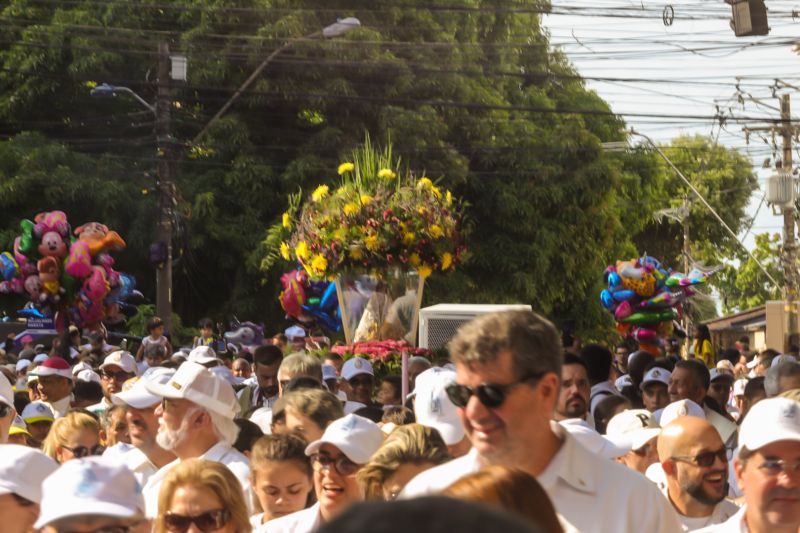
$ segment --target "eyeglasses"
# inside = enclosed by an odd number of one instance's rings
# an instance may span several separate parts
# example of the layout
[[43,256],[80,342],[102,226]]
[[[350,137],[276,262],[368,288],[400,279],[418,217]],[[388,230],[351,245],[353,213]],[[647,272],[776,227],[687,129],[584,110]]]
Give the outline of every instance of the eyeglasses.
[[334,459],[327,455],[315,454],[311,456],[312,465],[315,471],[321,471],[330,468],[332,465],[338,473],[343,476],[350,476],[356,473],[361,466],[351,461],[345,456],[341,456],[337,459]]
[[123,371],[115,372],[111,371],[103,370],[102,377],[109,380],[120,381],[125,381],[133,376],[129,373]]
[[195,516],[187,516],[175,514],[168,512],[164,515],[165,526],[168,531],[176,533],[185,533],[193,523],[200,531],[206,533],[223,528],[227,523],[230,517],[229,511],[225,509],[212,510]]
[[731,451],[724,447],[717,451],[711,451],[702,453],[695,456],[673,456],[671,459],[689,463],[706,468],[712,466],[717,458],[722,462],[727,464],[731,455]]
[[451,402],[459,408],[464,408],[473,394],[477,396],[481,403],[488,408],[496,408],[501,406],[512,389],[524,383],[531,381],[538,380],[544,374],[538,374],[525,377],[516,382],[507,384],[497,384],[483,383],[474,388],[459,384],[454,383],[446,387],[446,392]]
[[98,444],[91,448],[83,446],[72,447],[66,446],[61,447],[68,450],[73,454],[75,458],[81,458],[89,456],[94,456],[101,455],[105,449],[102,445]]
[[791,466],[789,462],[780,459],[767,459],[763,463],[757,467],[769,476],[777,476],[783,472],[788,475],[800,473],[800,460],[796,460]]

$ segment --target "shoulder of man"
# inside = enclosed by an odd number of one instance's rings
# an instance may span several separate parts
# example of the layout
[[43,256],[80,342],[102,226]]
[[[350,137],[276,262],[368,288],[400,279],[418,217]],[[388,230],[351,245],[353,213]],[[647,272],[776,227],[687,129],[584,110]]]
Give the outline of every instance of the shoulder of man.
[[428,495],[439,492],[457,480],[466,475],[481,469],[474,454],[474,450],[466,455],[455,459],[427,470],[419,474],[415,477],[407,484],[399,495],[400,499],[410,499]]

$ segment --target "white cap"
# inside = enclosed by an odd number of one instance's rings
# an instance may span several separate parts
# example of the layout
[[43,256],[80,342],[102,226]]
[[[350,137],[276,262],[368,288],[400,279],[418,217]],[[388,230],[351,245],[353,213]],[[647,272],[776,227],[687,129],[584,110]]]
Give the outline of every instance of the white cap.
[[559,422],[577,441],[592,453],[600,457],[607,459],[613,459],[624,455],[631,449],[620,446],[614,442],[600,434],[585,421],[581,419],[567,419]]
[[131,471],[126,466],[114,464],[101,457],[90,457],[67,461],[42,482],[42,496],[40,516],[33,527],[40,529],[57,520],[70,517],[85,515],[94,515],[127,518],[144,516],[144,505],[142,490]]
[[118,405],[127,405],[137,409],[143,409],[154,406],[161,401],[161,396],[150,393],[147,389],[147,384],[151,383],[164,385],[175,374],[175,370],[161,367],[151,367],[128,389],[116,394],[113,394],[111,399],[113,404]]
[[710,383],[718,380],[723,379],[733,382],[735,378],[732,373],[725,368],[715,368],[710,370]]
[[416,379],[414,405],[415,416],[418,423],[436,429],[440,434],[447,445],[455,445],[463,440],[465,433],[464,428],[458,415],[458,409],[450,400],[445,390],[448,385],[455,382],[456,378],[455,372],[438,367],[434,367],[420,373]]
[[231,370],[226,366],[222,365],[218,365],[209,369],[211,373],[223,379],[229,383],[233,386],[241,385],[244,381],[245,378],[238,378],[232,374]]
[[754,369],[758,364],[761,358],[761,355],[757,354],[758,355],[754,356],[752,360],[745,365],[749,369]]
[[718,362],[716,366],[717,369],[722,369],[727,371],[732,374],[736,371],[732,362],[726,359],[723,359]]
[[72,371],[73,375],[76,375],[83,370],[93,370],[93,367],[85,361],[81,361],[76,364],[72,367]]
[[49,421],[51,422],[55,420],[56,416],[50,405],[42,401],[37,400],[29,403],[23,410],[21,414],[22,419],[28,424],[44,421]]
[[630,409],[618,414],[611,418],[607,425],[606,434],[609,439],[621,446],[626,447],[632,450],[637,450],[641,448],[651,440],[659,435],[661,430],[652,413],[643,409]]
[[789,354],[782,354],[775,357],[772,361],[770,367],[774,367],[784,362],[796,362],[797,360],[795,357]]
[[309,456],[318,452],[322,444],[330,444],[336,447],[353,462],[357,464],[365,464],[383,443],[383,434],[378,425],[370,420],[354,414],[349,414],[330,423],[319,440],[313,442],[307,446],[305,453]]
[[20,415],[16,415],[9,429],[9,436],[20,434],[26,435],[30,437],[32,436],[28,430],[27,425],[24,421]]
[[680,416],[692,416],[705,419],[706,417],[703,408],[694,401],[687,399],[683,399],[669,404],[663,409],[659,420],[659,424],[664,427]]
[[12,385],[4,375],[0,373],[0,402],[10,407],[14,408],[14,394],[13,390]]
[[19,372],[24,369],[25,369],[31,365],[31,361],[26,359],[22,359],[18,361],[17,362],[15,366],[15,372]]
[[360,357],[354,357],[343,363],[341,374],[344,379],[348,381],[359,374],[367,374],[374,377],[373,367],[368,359]]
[[203,365],[213,362],[222,363],[221,359],[218,358],[215,351],[210,346],[199,346],[193,349],[192,349],[187,358],[187,361]]
[[337,379],[336,369],[333,365],[325,364],[321,364],[322,372],[322,376],[323,380],[333,379]]
[[51,474],[58,469],[58,464],[52,459],[38,450],[30,447],[12,444],[2,445],[2,453],[0,453],[0,494],[15,494],[35,503],[40,503],[42,499],[42,482]]
[[659,367],[653,367],[645,373],[643,380],[640,386],[642,390],[646,384],[654,382],[663,383],[661,384],[669,385],[669,381],[671,373],[667,370]]
[[38,353],[33,359],[33,363],[40,364],[48,360],[50,356],[46,353]]
[[43,363],[35,368],[31,373],[31,374],[39,376],[57,376],[66,378],[70,380],[74,380],[74,376],[68,363],[63,359],[59,357],[51,357],[46,359]]
[[305,338],[306,334],[305,330],[299,326],[293,326],[286,329],[284,333],[289,339],[296,338]]
[[114,365],[120,367],[125,373],[138,374],[138,368],[135,359],[131,353],[126,351],[119,350],[107,355],[100,367],[101,370],[109,366]]
[[789,398],[775,397],[759,401],[748,411],[740,427],[738,440],[739,446],[754,451],[778,441],[794,441],[800,443],[800,403]]
[[749,379],[742,378],[735,381],[733,385],[733,396],[743,396],[745,392],[745,388]]
[[620,377],[615,380],[615,385],[616,389],[621,391],[624,388],[633,386],[633,382],[630,376],[626,374]]
[[223,379],[218,377],[202,365],[188,361],[183,363],[174,375],[164,384],[146,382],[146,389],[151,393],[163,397],[177,399],[187,399],[212,412],[232,418],[238,414],[239,406],[235,393],[231,385]]
[[80,381],[101,383],[101,379],[99,375],[94,370],[88,369],[90,370],[82,370],[78,372],[76,376],[76,380]]

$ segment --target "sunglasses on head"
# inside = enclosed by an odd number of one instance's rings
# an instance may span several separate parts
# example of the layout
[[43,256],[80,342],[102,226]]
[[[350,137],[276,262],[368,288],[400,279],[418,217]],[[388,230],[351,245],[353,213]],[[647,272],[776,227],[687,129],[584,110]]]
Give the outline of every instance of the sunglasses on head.
[[349,476],[355,474],[361,466],[351,461],[345,456],[340,456],[337,460],[327,455],[319,454],[313,454],[311,458],[313,468],[317,471],[321,471],[333,467],[341,476]]
[[460,408],[465,408],[472,395],[476,395],[481,403],[488,408],[496,408],[501,406],[512,389],[524,383],[537,380],[544,374],[536,374],[524,377],[518,381],[507,384],[499,384],[483,383],[474,388],[464,385],[454,383],[446,387],[446,392],[451,402],[456,406]]
[[164,522],[167,530],[174,533],[185,533],[193,523],[200,531],[206,533],[223,528],[227,523],[230,517],[229,511],[225,509],[212,510],[195,516],[188,516],[175,514],[168,511],[164,516]]
[[672,459],[696,465],[700,467],[711,467],[714,463],[716,458],[719,458],[722,463],[727,464],[730,458],[731,451],[724,447],[717,451],[710,451],[699,454],[695,456],[674,456]]
[[75,458],[81,458],[89,456],[94,456],[101,455],[105,449],[102,445],[98,444],[91,448],[83,446],[72,447],[66,446],[61,447],[68,450],[73,454]]

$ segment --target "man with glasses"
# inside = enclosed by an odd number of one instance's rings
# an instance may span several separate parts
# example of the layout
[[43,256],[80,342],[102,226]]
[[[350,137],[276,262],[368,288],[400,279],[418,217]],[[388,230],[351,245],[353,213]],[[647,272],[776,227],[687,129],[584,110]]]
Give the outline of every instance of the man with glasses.
[[313,477],[317,503],[309,508],[267,522],[258,532],[262,533],[309,532],[316,531],[322,524],[330,521],[352,505],[365,499],[363,493],[356,479],[356,474],[383,443],[383,435],[377,424],[365,418],[350,414],[333,422],[328,426],[320,439],[309,444],[305,453],[310,456],[314,472]]
[[16,416],[16,411],[14,405],[14,395],[11,383],[2,375],[0,375],[0,444],[5,444],[8,440],[9,430]]
[[28,374],[37,376],[40,399],[49,405],[57,418],[63,417],[71,407],[74,378],[69,365],[64,359],[57,357],[50,357]]
[[745,505],[726,522],[700,530],[704,533],[738,533],[744,531],[751,533],[796,533],[800,528],[800,402],[787,398],[774,398],[761,401],[750,410],[741,425],[739,440],[740,448],[739,455],[733,462],[738,483],[744,493]]
[[[672,533],[679,530],[680,525],[674,512],[652,484],[639,474],[609,460],[598,458],[581,445],[559,424],[552,420],[560,386],[562,354],[560,336],[549,321],[529,311],[511,311],[482,316],[463,326],[450,344],[450,355],[456,366],[456,383],[448,387],[448,396],[459,409],[459,414],[473,448],[467,455],[424,472],[416,477],[405,487],[402,496],[407,498],[437,492],[456,480],[485,466],[497,464],[523,469],[537,479],[551,499],[567,531]],[[635,512],[620,511],[635,508]]]
[[724,522],[738,511],[738,506],[724,498],[728,493],[728,452],[715,428],[704,419],[692,416],[680,416],[662,428],[658,441],[658,457],[666,477],[665,495],[676,511],[683,526],[683,531],[693,531],[707,526]]
[[123,384],[128,380],[136,376],[138,371],[138,367],[132,354],[128,352],[119,350],[109,354],[99,368],[101,377],[101,385],[103,392],[103,399],[97,403],[86,408],[91,412],[100,415],[112,405],[112,396],[122,391]]
[[342,367],[341,376],[347,383],[349,387],[348,396],[348,400],[360,403],[366,406],[381,406],[373,401],[374,385],[375,387],[374,372],[371,363],[367,359],[360,357],[355,357],[346,361]]

